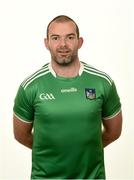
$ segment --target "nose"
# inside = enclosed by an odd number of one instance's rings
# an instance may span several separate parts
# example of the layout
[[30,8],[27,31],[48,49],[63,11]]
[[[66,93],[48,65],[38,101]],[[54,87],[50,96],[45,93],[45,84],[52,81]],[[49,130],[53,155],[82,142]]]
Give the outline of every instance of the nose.
[[61,46],[65,46],[66,44],[66,39],[65,38],[61,38],[60,40],[60,44]]

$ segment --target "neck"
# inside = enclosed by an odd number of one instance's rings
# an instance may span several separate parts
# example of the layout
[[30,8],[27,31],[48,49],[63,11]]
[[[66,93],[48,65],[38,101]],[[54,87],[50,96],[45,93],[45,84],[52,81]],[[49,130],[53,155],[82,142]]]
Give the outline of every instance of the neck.
[[79,74],[80,64],[79,60],[75,60],[75,61],[65,66],[61,65],[60,65],[54,61],[52,59],[51,64],[51,65],[57,76],[66,77],[75,77]]

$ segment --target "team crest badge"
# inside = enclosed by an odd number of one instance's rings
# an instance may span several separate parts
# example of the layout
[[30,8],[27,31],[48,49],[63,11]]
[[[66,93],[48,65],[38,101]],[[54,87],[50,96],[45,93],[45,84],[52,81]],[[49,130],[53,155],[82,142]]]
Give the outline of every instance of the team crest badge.
[[91,100],[96,99],[96,90],[93,88],[85,88],[85,92],[86,98]]

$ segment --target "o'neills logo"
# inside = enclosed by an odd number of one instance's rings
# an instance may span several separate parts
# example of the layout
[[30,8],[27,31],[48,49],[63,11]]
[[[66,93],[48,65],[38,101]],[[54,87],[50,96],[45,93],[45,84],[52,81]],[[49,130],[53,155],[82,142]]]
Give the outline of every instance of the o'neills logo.
[[61,93],[66,93],[77,92],[77,88],[71,87],[73,88],[65,89],[61,89]]

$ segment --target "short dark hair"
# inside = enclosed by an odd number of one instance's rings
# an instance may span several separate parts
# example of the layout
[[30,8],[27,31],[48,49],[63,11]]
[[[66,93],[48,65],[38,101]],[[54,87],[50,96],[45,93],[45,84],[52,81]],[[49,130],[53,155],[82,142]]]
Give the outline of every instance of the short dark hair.
[[49,35],[49,28],[51,24],[51,23],[55,21],[56,22],[66,22],[71,21],[75,24],[76,28],[77,38],[79,38],[79,30],[78,26],[74,20],[69,17],[65,15],[61,15],[57,16],[53,19],[51,20],[47,27],[47,33],[46,31],[47,37],[48,39]]

